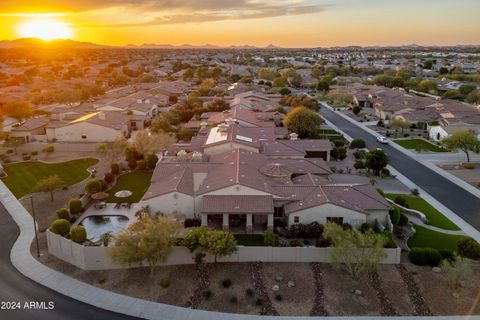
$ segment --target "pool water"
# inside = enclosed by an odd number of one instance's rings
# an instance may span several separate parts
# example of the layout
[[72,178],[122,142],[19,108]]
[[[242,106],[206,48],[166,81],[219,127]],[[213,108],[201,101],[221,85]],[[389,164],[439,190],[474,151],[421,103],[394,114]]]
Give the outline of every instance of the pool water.
[[102,235],[103,234],[109,232],[114,236],[124,230],[130,220],[125,216],[118,215],[116,216],[107,216],[103,215],[101,216],[90,216],[83,219],[80,224],[84,226],[87,232],[87,239],[93,242],[99,241]]

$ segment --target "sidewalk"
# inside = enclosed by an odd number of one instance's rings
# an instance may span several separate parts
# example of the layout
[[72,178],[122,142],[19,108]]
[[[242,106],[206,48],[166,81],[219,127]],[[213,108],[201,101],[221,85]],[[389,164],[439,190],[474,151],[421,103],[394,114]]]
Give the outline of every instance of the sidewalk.
[[[404,184],[411,189],[418,189],[422,198],[424,199],[448,218],[465,232],[469,236],[480,242],[480,232],[473,227],[425,191],[395,169],[389,165],[387,167],[391,172],[391,174],[395,176]],[[480,198],[480,191],[471,185],[440,168],[430,162],[418,158],[418,155],[394,143],[390,143],[389,145],[411,158],[421,163],[430,169],[436,172],[465,190]],[[334,112],[353,124],[361,128],[374,136],[378,136],[378,133],[362,124],[352,119],[340,111],[336,111]],[[321,102],[322,106],[333,111],[333,109],[325,103]],[[332,126],[344,134],[344,133],[329,122],[326,123]],[[348,140],[352,139],[347,135],[345,135]]]

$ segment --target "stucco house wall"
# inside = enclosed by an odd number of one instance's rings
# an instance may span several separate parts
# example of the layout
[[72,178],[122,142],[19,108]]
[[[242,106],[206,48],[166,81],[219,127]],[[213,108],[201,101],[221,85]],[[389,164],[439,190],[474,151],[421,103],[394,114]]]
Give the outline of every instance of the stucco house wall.
[[149,205],[152,212],[160,211],[167,214],[177,211],[185,215],[186,218],[194,218],[194,198],[191,196],[183,193],[177,192],[172,192],[160,196],[145,200],[143,200],[139,203],[141,207]]
[[[49,135],[49,139],[55,139],[60,142],[97,142],[112,141],[120,135],[124,135],[128,132],[126,128],[122,128],[122,130],[118,130],[111,128],[85,122],[71,124],[66,126],[53,129],[54,134],[52,138],[50,138],[51,134],[51,129],[48,130],[50,134],[46,133]],[[85,134],[86,138],[81,137]]]
[[348,223],[355,227],[360,227],[363,223],[367,222],[367,214],[362,213],[345,208],[337,206],[333,204],[328,203],[322,205],[295,212],[288,215],[288,222],[289,226],[295,224],[295,217],[299,217],[298,223],[307,224],[316,221],[324,225],[327,221],[327,217],[339,217],[343,218],[343,223]]

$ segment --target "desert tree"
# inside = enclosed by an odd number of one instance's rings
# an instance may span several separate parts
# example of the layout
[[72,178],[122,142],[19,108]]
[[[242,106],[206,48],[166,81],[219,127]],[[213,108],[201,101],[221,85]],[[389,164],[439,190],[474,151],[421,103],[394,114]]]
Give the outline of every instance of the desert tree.
[[170,217],[157,215],[157,216],[146,215],[115,237],[115,243],[110,247],[109,254],[112,260],[122,265],[140,264],[146,261],[150,269],[150,275],[153,279],[155,268],[158,264],[166,261],[182,230],[182,225]]
[[53,202],[54,198],[53,195],[54,191],[59,189],[63,187],[63,182],[61,178],[57,175],[52,175],[47,177],[46,177],[38,181],[34,189],[35,192],[49,192],[50,194],[51,201]]
[[355,229],[345,229],[340,225],[333,223],[326,223],[324,230],[324,236],[332,241],[332,247],[330,253],[330,258],[334,267],[345,270],[353,279],[358,279],[361,274],[367,272],[373,272],[377,270],[381,259],[386,256],[384,245],[385,239],[384,235],[375,233],[371,231],[363,233]]

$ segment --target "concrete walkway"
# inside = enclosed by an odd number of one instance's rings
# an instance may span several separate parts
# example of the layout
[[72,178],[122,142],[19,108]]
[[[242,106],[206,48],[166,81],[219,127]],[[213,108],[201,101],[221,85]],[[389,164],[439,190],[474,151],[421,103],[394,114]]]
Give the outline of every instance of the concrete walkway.
[[407,214],[408,216],[409,221],[411,221],[414,225],[418,225],[430,230],[446,234],[453,235],[459,235],[464,236],[466,235],[464,231],[460,230],[449,230],[440,228],[427,224],[426,224],[419,218],[415,216]]

